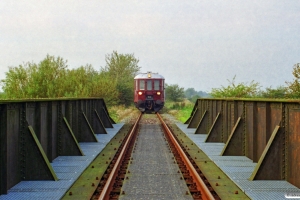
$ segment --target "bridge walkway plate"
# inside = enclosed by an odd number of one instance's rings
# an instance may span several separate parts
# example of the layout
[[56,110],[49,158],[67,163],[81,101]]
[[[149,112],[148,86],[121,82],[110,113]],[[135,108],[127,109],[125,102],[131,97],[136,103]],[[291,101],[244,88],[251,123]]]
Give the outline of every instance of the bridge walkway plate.
[[91,142],[79,143],[80,146],[85,156],[60,156],[53,160],[51,164],[59,180],[57,181],[22,181],[10,189],[6,195],[1,195],[0,200],[13,199],[28,199],[32,200],[37,199],[45,199],[49,200],[51,199],[56,200],[61,198],[67,191],[81,174],[94,159],[102,150],[107,144],[116,134],[122,127],[125,123],[121,123],[117,124],[113,124],[114,128],[106,128],[107,134],[97,134],[96,136],[99,142]]
[[221,153],[225,144],[223,143],[205,143],[206,134],[194,134],[196,129],[194,128],[187,128],[188,124],[176,123],[176,124],[200,149],[231,179],[249,198],[253,199],[274,200],[278,199],[279,200],[286,199],[285,196],[287,194],[300,194],[300,189],[296,187],[288,182],[283,180],[259,180],[249,181],[248,179],[254,170],[255,166],[258,163],[253,163],[253,161],[245,156],[220,156]]

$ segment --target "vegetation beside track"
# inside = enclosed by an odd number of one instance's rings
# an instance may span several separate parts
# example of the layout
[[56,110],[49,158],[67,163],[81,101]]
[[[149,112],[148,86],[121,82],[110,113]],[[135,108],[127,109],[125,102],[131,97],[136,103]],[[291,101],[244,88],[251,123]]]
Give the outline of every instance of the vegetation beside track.
[[[168,101],[166,101],[164,108],[159,112],[169,114],[175,117],[175,118],[183,123],[189,118],[191,113],[194,106],[194,103],[186,99],[185,99],[180,102]],[[116,123],[123,122],[127,123],[136,118],[137,118],[140,111],[133,106],[131,106],[127,107],[123,105],[118,105],[120,106],[114,106],[108,107],[109,114],[110,116]]]
[[194,106],[194,103],[186,99],[185,99],[180,102],[166,101],[163,111],[165,113],[167,113],[173,115],[175,118],[183,123],[189,118]]
[[133,106],[131,106],[127,107],[123,105],[118,105],[120,106],[112,106],[108,107],[109,114],[112,119],[117,123],[121,122],[125,122],[126,123],[131,121],[132,120],[137,118],[140,111]]

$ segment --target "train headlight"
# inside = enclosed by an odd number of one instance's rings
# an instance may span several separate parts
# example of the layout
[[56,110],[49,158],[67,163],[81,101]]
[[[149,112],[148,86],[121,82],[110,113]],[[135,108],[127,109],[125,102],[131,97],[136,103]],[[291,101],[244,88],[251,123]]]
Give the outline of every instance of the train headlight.
[[139,90],[138,95],[142,95],[142,92],[140,91]]
[[158,95],[162,94],[158,91],[157,94]]

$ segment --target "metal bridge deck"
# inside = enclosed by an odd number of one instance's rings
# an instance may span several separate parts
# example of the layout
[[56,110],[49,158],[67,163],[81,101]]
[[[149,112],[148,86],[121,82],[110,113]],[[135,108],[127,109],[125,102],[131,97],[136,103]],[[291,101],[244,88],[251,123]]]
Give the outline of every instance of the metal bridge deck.
[[86,168],[102,150],[106,145],[115,135],[121,128],[125,123],[121,123],[117,124],[113,124],[114,128],[106,128],[107,134],[97,134],[96,136],[99,142],[79,143],[80,146],[85,156],[60,156],[53,160],[51,164],[59,180],[57,181],[22,181],[13,187],[9,190],[7,195],[0,195],[0,200],[9,199],[31,199],[29,200],[38,199],[51,199],[56,200],[61,198],[80,175]]
[[256,163],[253,163],[251,159],[250,159],[245,156],[220,156],[221,153],[225,144],[223,143],[206,143],[204,142],[207,136],[206,134],[194,134],[196,129],[194,128],[187,128],[188,125],[179,123],[175,124],[204,152],[229,178],[248,196],[252,199],[273,199],[271,200],[279,199],[277,200],[286,199],[285,195],[289,193],[295,193],[300,194],[300,189],[286,181],[262,180],[249,181],[248,179],[252,173],[255,167]]

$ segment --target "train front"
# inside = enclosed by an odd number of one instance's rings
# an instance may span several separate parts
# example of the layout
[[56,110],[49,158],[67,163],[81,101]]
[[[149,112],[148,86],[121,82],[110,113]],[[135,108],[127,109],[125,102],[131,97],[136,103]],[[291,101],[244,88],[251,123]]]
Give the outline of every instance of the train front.
[[151,111],[157,112],[161,109],[163,108],[164,104],[165,93],[164,92],[164,77],[160,75],[157,73],[148,72],[146,73],[142,73],[138,75],[134,78],[135,89],[134,94],[134,102],[136,107],[142,112],[153,112]]

